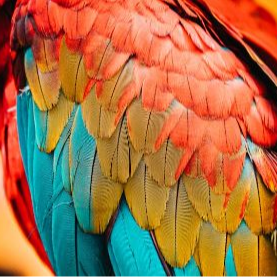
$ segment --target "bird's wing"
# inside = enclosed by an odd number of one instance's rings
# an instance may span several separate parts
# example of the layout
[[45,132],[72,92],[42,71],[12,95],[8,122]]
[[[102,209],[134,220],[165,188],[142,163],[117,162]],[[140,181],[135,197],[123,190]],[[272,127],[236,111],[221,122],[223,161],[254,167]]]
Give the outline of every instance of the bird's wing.
[[[199,5],[196,14],[190,2],[178,6],[175,1],[123,0],[119,1],[43,0],[23,0],[18,3],[14,17],[12,44],[18,52],[17,65],[24,64],[28,85],[18,97],[18,121],[21,146],[39,230],[55,270],[59,274],[91,272],[109,267],[102,235],[89,235],[84,233],[106,234],[110,259],[115,273],[123,275],[161,275],[166,273],[216,275],[236,273],[240,275],[276,274],[276,260],[269,236],[276,228],[276,210],[277,170],[275,146],[277,139],[277,122],[275,73],[261,63],[247,51],[242,41],[237,41],[216,21],[210,21],[198,11],[205,12]],[[89,264],[88,259],[97,259],[96,264]],[[213,29],[213,36],[207,31]],[[20,83],[25,83],[21,75]]]

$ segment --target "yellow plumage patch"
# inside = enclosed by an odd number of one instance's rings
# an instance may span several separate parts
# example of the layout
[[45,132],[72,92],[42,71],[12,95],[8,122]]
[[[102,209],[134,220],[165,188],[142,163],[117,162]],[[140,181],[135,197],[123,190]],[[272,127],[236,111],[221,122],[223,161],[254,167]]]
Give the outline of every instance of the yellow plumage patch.
[[201,220],[189,201],[185,187],[181,179],[170,190],[169,199],[167,203],[166,211],[159,227],[155,231],[156,238],[159,246],[167,262],[173,266],[183,267],[190,259],[194,251],[197,240],[198,239]]
[[72,101],[79,103],[83,101],[85,90],[89,80],[85,68],[84,60],[82,55],[78,53],[74,53],[69,50],[66,44],[65,39],[63,39],[61,45],[60,53],[59,68],[61,84],[65,95]]
[[200,267],[203,275],[206,276],[220,276],[224,275],[224,265],[227,246],[227,234],[218,232],[209,222],[203,223],[200,231],[198,248],[199,254]]
[[58,101],[60,92],[60,85],[59,74],[58,70],[50,72],[46,72],[44,73],[40,71],[36,63],[31,49],[27,49],[25,56],[25,71],[26,75],[32,94],[34,100],[40,110],[44,111],[52,109],[52,107],[56,105]]
[[118,125],[116,130],[110,138],[97,140],[97,146],[100,163],[103,174],[108,177],[115,181],[118,181],[122,183],[126,183],[129,178],[133,175],[142,157],[142,153],[135,151],[129,138],[128,130],[127,125],[127,120],[125,116]]
[[236,269],[238,276],[244,275],[251,276],[258,276],[258,237],[252,233],[243,222],[238,229],[231,237],[231,242]]
[[157,152],[145,156],[145,162],[149,169],[151,175],[160,185],[171,186],[175,184],[176,182],[175,174],[178,168],[181,159],[183,154],[182,150],[175,147],[170,140],[166,140],[161,147]]
[[188,196],[193,206],[201,217],[205,220],[209,220],[211,221],[215,220],[217,221],[221,220],[224,215],[225,210],[224,206],[225,198],[225,194],[215,194],[210,187],[206,179],[200,177],[198,178],[194,178],[184,175],[183,176],[183,181],[185,185]]
[[85,125],[89,133],[96,139],[101,138],[110,138],[115,130],[117,126],[116,121],[115,123],[117,114],[115,112],[106,110],[105,108],[101,106],[96,98],[95,87],[93,87],[89,94],[81,105],[83,120],[84,118]]
[[135,173],[133,177],[129,179],[124,189],[125,194],[127,202],[136,220],[141,227],[145,229],[153,229],[159,226],[162,219],[164,215],[169,194],[169,190],[166,186],[161,186],[149,176],[149,172],[145,163],[141,161],[138,168]]
[[74,104],[67,99],[65,97],[61,92],[57,105],[54,108],[49,111],[45,112],[46,113],[47,127],[46,133],[42,137],[42,141],[43,139],[45,143],[41,142],[38,144],[44,144],[44,148],[43,150],[48,153],[50,153],[56,146],[64,129],[64,128],[67,123],[71,113],[73,110]]
[[255,233],[255,234],[268,233],[273,231],[275,227],[273,220],[273,216],[274,211],[273,207],[275,194],[274,194],[268,189],[266,187],[260,175],[253,170],[253,171],[249,177],[251,180],[251,187],[249,199],[249,202],[246,209],[245,216],[245,220],[251,231]]
[[92,180],[92,198],[93,206],[92,204],[93,212],[93,222],[92,222],[94,233],[103,233],[106,229],[111,217],[114,213],[118,206],[123,190],[122,185],[111,180],[104,176],[101,170],[99,162],[97,155],[96,158],[93,169]]

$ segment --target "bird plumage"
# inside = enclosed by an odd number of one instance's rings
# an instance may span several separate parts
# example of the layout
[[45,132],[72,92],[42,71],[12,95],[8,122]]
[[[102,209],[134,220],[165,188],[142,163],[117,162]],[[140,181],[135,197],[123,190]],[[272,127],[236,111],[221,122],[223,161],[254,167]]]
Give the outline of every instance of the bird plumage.
[[[29,183],[37,226],[54,270],[59,274],[77,274],[160,275],[171,274],[234,275],[276,275],[276,259],[270,237],[276,228],[276,207],[277,173],[275,145],[277,141],[276,74],[274,63],[260,56],[263,49],[267,49],[263,43],[250,42],[245,30],[232,28],[228,20],[218,20],[218,9],[207,1],[142,1],[22,0],[17,3],[13,19],[12,46],[17,52],[16,62],[26,74],[28,84],[18,97],[18,127],[25,169]],[[267,56],[274,57],[269,50]]]

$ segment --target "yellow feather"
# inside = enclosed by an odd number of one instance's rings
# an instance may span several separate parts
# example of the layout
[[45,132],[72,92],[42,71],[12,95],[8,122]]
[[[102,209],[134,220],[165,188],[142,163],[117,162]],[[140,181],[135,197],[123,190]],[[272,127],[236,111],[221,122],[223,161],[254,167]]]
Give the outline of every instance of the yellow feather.
[[149,169],[150,175],[161,185],[172,186],[176,183],[175,174],[178,168],[183,152],[182,150],[175,147],[170,140],[166,140],[163,144],[159,150],[155,153],[149,154],[144,157],[146,163]]
[[249,230],[245,223],[242,223],[238,229],[231,237],[231,242],[233,253],[236,269],[238,276],[244,275],[251,276],[258,276],[258,237]]
[[44,151],[48,153],[52,151],[55,148],[58,141],[59,140],[63,130],[68,121],[69,118],[73,110],[74,104],[65,98],[65,97],[61,92],[57,105],[51,110],[46,113],[48,113],[47,124],[47,131],[45,143],[45,147]]
[[198,248],[199,252],[199,256],[201,271],[204,276],[220,276],[224,275],[224,266],[225,258],[227,247],[227,237],[226,233],[221,233],[214,229],[210,223],[206,222],[203,223],[200,231]]
[[252,165],[249,159],[245,159],[244,169],[237,184],[235,188],[231,193],[226,210],[225,215],[220,221],[212,221],[213,226],[214,226],[221,232],[228,232],[229,234],[234,233],[237,229],[244,215],[245,208],[247,204],[249,199],[250,187],[251,180],[249,177],[249,169]]
[[203,177],[195,178],[190,177],[183,174],[183,181],[185,185],[189,198],[193,206],[199,214],[204,220],[210,220],[210,221],[214,220],[218,221],[221,220],[224,215],[224,211],[225,211],[224,207],[225,195],[215,194],[210,187],[207,181]]
[[177,102],[173,102],[170,106],[165,112],[161,112],[143,109],[145,108],[142,105],[141,99],[136,99],[138,100],[133,101],[128,109],[127,113],[128,125],[130,132],[130,137],[134,147],[138,151],[144,151],[147,155],[156,151],[155,144],[159,136],[166,121],[172,112],[177,106],[178,104]]
[[99,162],[98,156],[96,156],[95,163],[93,168],[92,181],[92,191],[93,203],[92,207],[93,211],[93,229],[95,233],[102,233],[105,231],[108,224],[112,216],[116,210],[118,206],[123,190],[123,188],[121,184],[114,182],[106,177],[102,174]]
[[193,254],[193,257],[200,271],[201,271],[201,268],[199,254],[199,243],[198,243],[195,248],[195,250]]
[[130,141],[128,131],[127,124],[127,120],[125,116],[118,125],[116,130],[110,138],[105,139],[97,138],[97,146],[98,154],[102,171],[104,175],[110,178],[115,181],[118,181],[122,183],[126,183],[129,178],[133,175],[142,157],[142,153],[136,152],[133,147]]
[[260,236],[259,237],[259,276],[276,276],[277,274],[277,262],[273,247],[268,237],[262,235]]
[[40,110],[44,111],[52,109],[52,107],[56,105],[59,99],[60,87],[59,75],[58,71],[55,71],[43,73],[39,70],[36,63],[31,49],[27,49],[25,56],[25,71],[29,86],[34,100]]
[[275,194],[268,190],[263,182],[262,178],[257,172],[255,173],[253,167],[253,171],[251,176],[249,176],[249,180],[251,177],[251,188],[248,206],[247,205],[245,216],[245,220],[251,231],[257,234],[264,233],[268,233],[273,231],[275,227],[273,220],[273,216],[274,211],[273,207]]
[[129,179],[124,189],[125,194],[127,202],[133,215],[140,226],[145,229],[153,229],[159,226],[162,219],[164,215],[169,194],[169,189],[164,186],[161,186],[156,182],[149,176],[149,172],[144,162],[141,161],[138,168],[135,173],[133,177]]
[[100,104],[104,106],[105,108],[110,110],[117,111],[118,107],[118,103],[120,98],[123,94],[124,91],[132,81],[133,79],[133,62],[131,59],[116,75],[109,80],[103,82],[103,84],[99,90],[98,94],[99,96],[98,100]]
[[157,242],[162,253],[168,263],[173,266],[183,267],[190,259],[194,251],[197,241],[201,224],[201,220],[189,201],[186,190],[181,178],[180,178],[177,184],[170,189],[169,199],[167,203],[166,211],[159,227],[155,231]]
[[99,104],[96,98],[95,87],[93,87],[89,94],[86,98],[81,105],[83,119],[86,127],[89,133],[95,138],[110,138],[117,127],[116,123],[116,119],[117,115],[115,112],[109,111]]
[[79,103],[83,101],[85,90],[89,80],[86,71],[83,56],[78,53],[74,53],[69,50],[66,45],[65,39],[63,38],[61,45],[60,53],[59,68],[61,84],[64,94],[72,101]]

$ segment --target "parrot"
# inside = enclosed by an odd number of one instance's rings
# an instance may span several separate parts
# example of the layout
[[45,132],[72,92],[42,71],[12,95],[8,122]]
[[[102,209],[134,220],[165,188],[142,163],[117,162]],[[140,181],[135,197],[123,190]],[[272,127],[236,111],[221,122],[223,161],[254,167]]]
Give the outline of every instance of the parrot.
[[275,21],[268,13],[249,0],[224,1],[204,0],[17,0],[13,14],[10,39],[14,80],[17,90],[16,117],[20,148],[30,194],[36,226],[54,272],[58,275],[136,275],[140,276],[263,275],[277,275],[276,249],[277,191],[277,30]]

